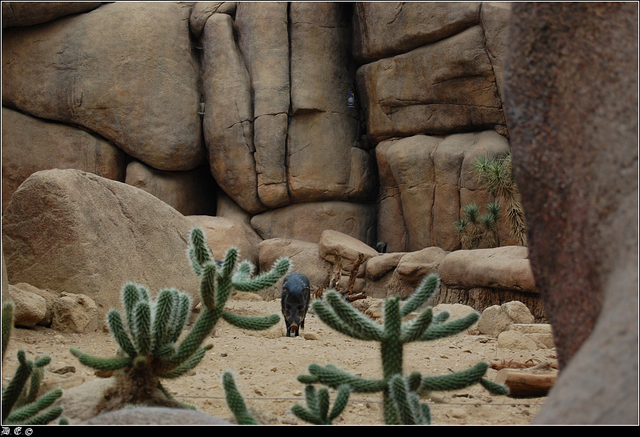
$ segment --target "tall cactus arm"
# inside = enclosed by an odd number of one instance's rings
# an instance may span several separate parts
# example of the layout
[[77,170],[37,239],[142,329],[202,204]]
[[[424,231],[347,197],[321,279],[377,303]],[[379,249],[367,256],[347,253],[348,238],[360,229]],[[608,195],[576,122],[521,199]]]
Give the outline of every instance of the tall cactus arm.
[[245,425],[252,425],[257,424],[255,418],[251,415],[246,407],[245,403],[236,386],[232,373],[227,370],[222,377],[227,404],[234,415],[238,424]]
[[1,323],[2,331],[2,360],[3,358],[8,345],[11,331],[13,323],[13,303],[10,301],[6,301],[2,307],[2,319]]
[[264,317],[257,317],[238,315],[225,311],[222,315],[223,319],[230,324],[242,329],[253,330],[264,330],[269,328],[278,323],[280,319],[279,315],[275,314]]
[[70,348],[70,352],[75,356],[76,356],[81,363],[97,370],[117,370],[132,365],[133,361],[132,357],[119,357],[107,358],[95,357],[91,355],[83,353],[76,348]]
[[486,373],[489,365],[485,362],[481,362],[473,367],[466,370],[447,375],[423,377],[419,387],[418,388],[417,393],[421,395],[426,394],[432,391],[448,391],[461,389],[480,382]]
[[240,291],[253,292],[264,289],[273,285],[282,277],[286,275],[289,271],[291,266],[290,260],[286,258],[282,258],[277,260],[272,269],[254,278],[248,278],[247,273],[241,270],[234,277],[232,283],[234,288]]
[[362,340],[369,340],[369,338],[356,331],[352,326],[348,325],[335,313],[331,307],[327,305],[320,299],[316,299],[311,302],[311,306],[317,316],[327,325],[331,328],[345,335]]
[[204,356],[206,351],[211,349],[213,346],[209,344],[201,347],[183,363],[169,371],[158,373],[158,376],[163,378],[170,379],[174,379],[179,377],[183,375],[194,368],[200,363]]
[[423,280],[416,290],[405,302],[401,309],[401,314],[403,317],[416,310],[429,300],[439,289],[441,285],[441,281],[438,275],[434,274],[430,274]]
[[465,316],[445,323],[433,323],[420,339],[420,341],[426,341],[438,339],[458,334],[471,326],[478,321],[480,314],[477,312],[473,312]]
[[351,328],[353,332],[358,334],[361,339],[376,341],[382,341],[385,337],[385,333],[383,327],[346,302],[335,290],[328,290],[326,294],[326,300],[336,314],[342,321],[346,325]]
[[374,393],[386,390],[386,381],[382,380],[373,380],[350,374],[332,365],[328,365],[324,368],[316,364],[310,364],[308,368],[310,375],[298,375],[298,381],[304,384],[309,384],[320,383],[336,389],[341,385],[345,384],[351,387],[354,392],[363,393]]
[[137,352],[126,331],[123,324],[120,313],[116,309],[111,309],[107,315],[107,322],[111,333],[121,349],[128,355],[131,357],[136,357]]
[[151,320],[151,308],[148,301],[140,301],[135,306],[133,313],[133,322],[130,328],[136,347],[138,355],[145,356],[150,354],[152,349]]
[[432,323],[433,315],[432,308],[428,307],[414,320],[403,325],[402,327],[401,342],[405,344],[419,340],[424,334]]
[[19,350],[17,356],[19,364],[13,377],[7,386],[2,392],[2,423],[4,423],[12,408],[18,399],[27,381],[33,370],[33,363],[27,360],[24,351]]
[[192,263],[194,270],[199,277],[201,275],[203,266],[208,263],[213,261],[213,257],[205,238],[204,233],[201,228],[193,228],[190,232],[189,236],[191,243],[188,250],[188,257]]
[[37,413],[52,405],[63,394],[61,389],[56,389],[47,393],[36,400],[12,412],[6,419],[6,423],[12,424],[21,424],[25,425],[34,424],[46,424],[60,416],[62,412],[62,408],[51,409],[54,411],[45,412],[38,416],[36,416]]

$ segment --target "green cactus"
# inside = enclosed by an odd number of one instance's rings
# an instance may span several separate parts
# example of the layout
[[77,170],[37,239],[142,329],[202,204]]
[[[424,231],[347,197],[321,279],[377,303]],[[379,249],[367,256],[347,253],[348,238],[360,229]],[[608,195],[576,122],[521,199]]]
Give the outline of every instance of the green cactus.
[[481,155],[477,159],[473,166],[477,178],[481,185],[488,189],[491,194],[497,198],[502,198],[504,202],[506,213],[506,220],[510,227],[511,237],[516,241],[518,245],[526,246],[527,242],[526,233],[526,225],[524,211],[520,201],[520,194],[512,170],[512,155],[510,150],[506,155],[495,158],[489,158]]
[[[2,393],[2,423],[9,425],[38,425],[47,424],[60,417],[62,413],[62,407],[56,407],[46,410],[50,406],[62,395],[62,390],[58,389],[53,390],[39,397],[38,396],[43,375],[43,368],[52,361],[47,355],[33,362],[26,359],[25,351],[19,350],[17,356],[19,364],[13,377]],[[9,301],[3,304],[2,313],[2,359],[7,348],[13,323],[13,303]],[[67,423],[66,419],[60,419],[59,424]]]
[[337,331],[354,338],[367,341],[378,341],[380,345],[383,374],[381,379],[369,379],[350,374],[330,364],[324,367],[314,364],[309,365],[309,375],[299,375],[298,380],[305,385],[319,383],[334,388],[347,384],[353,392],[366,393],[382,392],[385,424],[407,424],[430,423],[429,405],[419,403],[420,396],[426,396],[430,391],[455,390],[479,383],[492,393],[507,394],[508,388],[483,378],[489,366],[483,362],[467,370],[442,376],[424,377],[415,371],[406,377],[403,373],[403,346],[410,342],[435,340],[460,333],[478,320],[480,314],[476,312],[455,320],[448,321],[449,313],[444,311],[434,317],[432,307],[427,307],[412,321],[402,323],[402,319],[410,313],[418,309],[440,288],[440,278],[434,274],[427,277],[410,297],[401,306],[399,296],[386,299],[384,309],[384,324],[380,325],[343,300],[335,290],[328,290],[322,299],[312,301],[312,307],[318,317],[326,324]]
[[483,242],[486,247],[496,247],[498,244],[498,237],[497,222],[500,217],[500,205],[497,203],[489,203],[486,207],[488,212],[480,217],[479,212],[479,207],[475,204],[468,204],[463,209],[464,217],[455,223],[457,233],[459,234],[463,249],[477,249]]
[[230,371],[226,371],[222,377],[223,386],[225,393],[227,405],[234,415],[236,422],[240,425],[254,425],[258,423],[248,410],[243,398],[237,388],[232,374]]
[[298,404],[294,404],[291,409],[292,413],[301,419],[309,423],[319,425],[331,425],[333,421],[340,415],[346,406],[352,389],[346,384],[338,386],[337,395],[332,409],[329,413],[329,392],[326,388],[322,388],[317,391],[313,385],[307,385],[305,388],[305,397],[308,408],[306,409]]
[[[190,231],[190,246],[187,254],[195,272],[200,278],[200,294],[203,308],[191,331],[177,344],[188,318],[192,304],[189,296],[174,288],[162,289],[152,301],[146,287],[132,283],[126,283],[121,292],[123,312],[113,309],[108,312],[107,320],[110,331],[120,349],[118,356],[106,358],[95,357],[72,348],[71,352],[86,366],[100,370],[117,370],[118,383],[109,396],[113,399],[101,407],[102,412],[120,408],[127,404],[162,405],[176,407],[185,407],[173,399],[160,383],[160,379],[178,378],[198,365],[211,345],[202,345],[220,319],[243,329],[258,330],[267,329],[280,321],[277,314],[266,317],[239,316],[223,309],[233,290],[254,292],[273,285],[290,270],[290,261],[286,258],[279,259],[271,270],[258,276],[253,276],[253,265],[247,261],[237,263],[238,252],[234,247],[228,250],[222,263],[214,259],[201,229],[195,228]],[[158,390],[164,396],[150,395]]]

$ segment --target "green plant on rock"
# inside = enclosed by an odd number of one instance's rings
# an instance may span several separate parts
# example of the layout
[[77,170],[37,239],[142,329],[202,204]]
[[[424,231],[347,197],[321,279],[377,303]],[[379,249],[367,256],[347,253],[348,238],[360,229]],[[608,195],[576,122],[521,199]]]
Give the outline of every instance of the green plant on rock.
[[520,201],[520,194],[512,170],[512,155],[510,150],[506,155],[495,158],[489,158],[481,155],[477,159],[473,166],[477,178],[481,185],[488,189],[491,194],[497,198],[502,198],[506,212],[505,216],[510,228],[511,235],[518,245],[526,246],[526,225],[524,211]]
[[487,213],[481,216],[479,214],[479,208],[477,204],[468,204],[463,209],[464,217],[455,222],[456,230],[460,238],[463,249],[477,249],[482,244],[489,248],[498,246],[498,235],[497,222],[500,218],[500,205],[497,203],[489,203],[486,207]]
[[[55,407],[47,410],[56,400],[62,396],[62,389],[56,389],[38,397],[43,375],[43,368],[52,361],[47,355],[33,362],[26,359],[25,351],[19,350],[17,356],[19,364],[13,377],[2,393],[2,424],[11,425],[40,425],[47,424],[59,418],[62,413],[62,407]],[[3,361],[8,344],[13,323],[13,303],[9,301],[3,304],[2,313],[2,357]],[[59,424],[67,424],[66,419],[60,419]]]
[[191,330],[179,341],[192,307],[191,298],[186,294],[174,288],[167,288],[160,291],[155,300],[151,300],[147,287],[128,282],[121,291],[123,312],[113,309],[108,312],[107,320],[110,331],[120,349],[117,356],[108,358],[96,357],[72,348],[71,352],[85,365],[95,369],[116,371],[117,384],[105,395],[105,404],[99,407],[101,411],[109,411],[121,408],[128,404],[141,405],[158,405],[182,408],[186,406],[174,400],[161,383],[161,379],[178,378],[198,365],[212,345],[202,345],[221,317],[227,322],[242,329],[257,330],[267,329],[280,321],[277,314],[265,317],[241,316],[225,310],[225,305],[234,290],[255,292],[272,285],[289,271],[290,263],[287,258],[280,258],[270,271],[253,277],[254,266],[248,261],[237,262],[238,253],[234,247],[228,250],[222,263],[214,259],[201,229],[195,228],[189,233],[190,243],[187,255],[195,272],[200,277],[200,296],[203,307]]
[[440,278],[433,273],[427,277],[410,297],[401,305],[399,297],[387,298],[384,307],[384,324],[380,325],[343,300],[335,290],[328,290],[322,299],[316,299],[311,303],[315,313],[325,324],[341,333],[360,340],[379,342],[383,373],[381,379],[372,379],[350,374],[330,364],[323,367],[316,364],[308,365],[309,375],[299,375],[298,380],[304,384],[321,384],[334,388],[347,384],[354,393],[382,393],[385,424],[430,424],[430,413],[428,405],[419,400],[433,391],[445,391],[456,390],[479,383],[493,394],[508,394],[508,388],[483,378],[488,368],[488,363],[482,362],[467,370],[440,376],[423,376],[417,371],[405,376],[403,372],[403,345],[413,342],[440,339],[462,332],[478,320],[480,313],[474,312],[461,318],[449,321],[449,312],[443,312],[434,316],[431,307],[427,307],[413,320],[403,323],[403,318],[423,306],[440,287]]

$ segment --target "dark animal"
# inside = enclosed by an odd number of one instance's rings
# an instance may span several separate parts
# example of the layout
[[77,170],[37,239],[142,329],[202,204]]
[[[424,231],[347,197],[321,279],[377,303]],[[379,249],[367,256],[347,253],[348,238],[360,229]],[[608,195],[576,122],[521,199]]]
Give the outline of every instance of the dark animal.
[[281,298],[281,306],[287,329],[286,336],[290,338],[291,334],[298,337],[300,328],[304,328],[304,322],[310,300],[310,287],[308,278],[302,274],[293,272],[286,276],[283,282]]

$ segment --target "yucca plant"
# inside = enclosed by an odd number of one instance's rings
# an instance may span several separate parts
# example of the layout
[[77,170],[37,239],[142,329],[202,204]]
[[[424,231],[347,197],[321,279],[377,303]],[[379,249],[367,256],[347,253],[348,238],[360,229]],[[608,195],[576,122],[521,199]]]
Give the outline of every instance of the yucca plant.
[[[38,425],[47,424],[59,418],[63,412],[60,406],[48,409],[63,394],[61,389],[56,389],[38,397],[43,375],[43,368],[52,361],[47,355],[33,362],[26,359],[25,351],[19,350],[17,356],[19,364],[13,377],[2,393],[2,424],[9,425]],[[2,359],[4,359],[14,321],[13,314],[13,303],[8,301],[3,304],[2,311]],[[60,419],[59,424],[67,424],[66,419]]]
[[482,244],[489,248],[495,247],[499,244],[498,235],[497,222],[500,217],[500,205],[494,202],[486,205],[487,213],[483,215],[479,216],[479,208],[477,204],[468,204],[463,209],[464,216],[455,223],[456,231],[460,238],[463,249],[476,249]]
[[150,299],[148,289],[142,285],[127,283],[121,291],[123,313],[112,308],[108,313],[107,320],[110,331],[119,346],[119,352],[116,357],[107,358],[95,357],[72,348],[71,352],[85,365],[94,369],[117,371],[117,384],[105,395],[106,403],[100,407],[100,411],[109,411],[129,405],[161,405],[181,408],[187,406],[175,401],[161,383],[161,379],[178,378],[198,365],[212,345],[202,345],[220,319],[243,329],[256,330],[268,329],[279,321],[279,315],[275,314],[267,317],[253,317],[234,314],[223,309],[234,290],[255,292],[274,284],[289,271],[290,263],[287,258],[280,258],[271,270],[258,276],[253,276],[254,266],[248,261],[237,263],[238,254],[235,248],[228,249],[223,262],[219,262],[214,259],[201,229],[195,227],[190,233],[190,244],[188,255],[195,273],[200,277],[200,295],[203,307],[190,332],[179,341],[192,307],[192,302],[188,295],[174,288],[162,289],[155,300]]
[[505,216],[510,228],[511,235],[518,245],[526,246],[526,225],[524,211],[520,201],[520,195],[512,170],[512,155],[510,150],[506,155],[495,158],[489,158],[481,155],[477,159],[473,166],[477,178],[481,185],[488,189],[490,193],[498,199],[502,198],[506,212]]
[[309,385],[319,383],[336,389],[347,384],[354,393],[382,393],[385,424],[429,424],[431,419],[428,404],[420,402],[420,398],[434,391],[456,390],[479,383],[493,394],[508,394],[508,387],[484,379],[489,364],[482,362],[467,370],[440,376],[423,376],[417,371],[405,376],[403,370],[403,348],[405,344],[418,341],[428,341],[447,337],[462,332],[478,320],[480,314],[476,312],[455,320],[448,321],[449,313],[445,311],[434,316],[431,307],[426,307],[414,320],[403,323],[403,318],[422,307],[440,287],[440,279],[436,274],[427,276],[416,290],[402,305],[398,296],[386,299],[384,307],[384,325],[378,324],[341,298],[335,290],[328,290],[322,298],[312,301],[312,307],[316,314],[325,324],[341,333],[360,340],[379,342],[383,373],[381,379],[372,379],[350,374],[330,364],[323,367],[316,364],[308,365],[309,375],[298,375],[299,382]]

